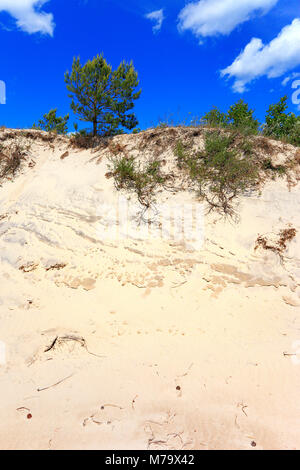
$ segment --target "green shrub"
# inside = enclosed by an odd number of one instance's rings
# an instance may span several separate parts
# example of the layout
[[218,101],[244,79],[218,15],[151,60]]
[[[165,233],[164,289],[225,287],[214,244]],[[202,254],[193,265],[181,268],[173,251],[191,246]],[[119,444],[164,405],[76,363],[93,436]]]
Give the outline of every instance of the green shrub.
[[113,164],[113,173],[115,180],[115,182],[117,189],[123,189],[126,185],[126,187],[131,189],[134,185],[136,171],[134,159],[133,157],[128,158],[124,157],[117,157],[112,160]]
[[58,134],[67,134],[68,130],[68,126],[69,114],[63,117],[61,117],[57,116],[57,109],[52,109],[48,113],[44,115],[42,119],[38,121],[38,124],[33,123],[33,127],[34,129],[43,130],[49,132],[54,132]]
[[209,159],[213,156],[220,155],[227,151],[234,141],[234,135],[231,133],[223,135],[219,132],[211,132],[206,135],[205,140],[205,160]]
[[185,166],[186,162],[186,158],[185,147],[182,142],[183,141],[179,141],[176,143],[175,152],[175,156],[177,160],[177,166],[181,169]]
[[202,123],[210,127],[225,127],[227,124],[227,118],[226,114],[221,112],[217,107],[213,107],[209,112],[204,115],[202,119]]
[[290,133],[289,140],[290,143],[296,146],[299,146],[300,148],[300,116],[298,116],[296,121]]
[[267,112],[266,123],[264,129],[264,135],[286,141],[294,145],[300,145],[300,117],[298,117],[293,113],[286,113],[288,106],[287,101],[289,97],[285,96],[280,99],[279,102],[270,106]]
[[184,147],[182,143],[178,143],[175,153],[178,161],[180,162],[181,168],[186,168],[192,181],[196,186],[199,196],[209,204],[211,210],[215,210],[223,214],[232,216],[234,213],[234,201],[236,197],[255,187],[258,181],[258,173],[254,163],[251,159],[247,159],[243,158],[241,150],[233,148],[234,138],[232,134],[224,135],[219,131],[215,131],[207,134],[205,140],[205,150],[202,152],[189,152]]
[[204,115],[201,122],[205,125],[211,127],[217,128],[218,127],[222,128],[226,128],[230,127],[241,132],[245,134],[253,135],[258,133],[260,125],[259,121],[254,118],[254,110],[249,109],[248,104],[242,100],[240,100],[230,107],[227,113],[221,112],[217,107],[213,107],[209,112]]
[[250,140],[244,139],[246,140],[243,140],[240,146],[240,148],[244,154],[245,155],[249,157],[251,157],[253,154],[254,149],[253,144]]
[[149,208],[153,202],[155,195],[155,189],[164,183],[166,178],[161,174],[161,162],[157,160],[153,160],[148,162],[143,165],[137,163],[133,157],[118,156],[111,159],[112,164],[111,171],[113,176],[114,176],[116,188],[119,190],[123,189],[132,190],[136,193],[139,201],[144,207]]
[[254,118],[254,110],[249,109],[248,104],[244,100],[240,100],[229,108],[228,115],[228,122],[230,126],[241,131],[242,132],[250,134],[257,134],[260,126],[259,121]]

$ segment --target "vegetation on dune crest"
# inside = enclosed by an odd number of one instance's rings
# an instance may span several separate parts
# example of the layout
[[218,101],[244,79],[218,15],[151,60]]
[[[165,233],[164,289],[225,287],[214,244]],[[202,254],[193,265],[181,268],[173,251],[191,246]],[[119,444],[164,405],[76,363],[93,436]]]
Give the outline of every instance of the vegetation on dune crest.
[[[179,172],[178,177],[187,176],[189,181],[189,187],[195,190],[199,199],[208,203],[209,210],[213,210],[227,216],[234,216],[236,200],[239,196],[257,189],[262,177],[263,163],[259,166],[257,163],[255,151],[250,140],[241,137],[238,132],[230,131],[225,132],[221,129],[205,132],[205,148],[201,150],[193,150],[191,141],[177,141],[175,149],[175,155]],[[135,192],[140,203],[147,208],[153,203],[157,190],[166,187],[166,181],[172,179],[172,175],[162,171],[161,161],[157,158],[142,165],[136,158],[127,155],[123,156],[121,150],[119,154],[112,157],[109,176],[113,176],[117,190],[127,190]]]
[[283,96],[279,102],[271,105],[268,110],[266,115],[265,124],[260,124],[258,120],[254,117],[254,110],[249,109],[248,104],[242,100],[239,101],[229,108],[228,113],[222,113],[218,108],[214,107],[203,117],[202,122],[209,127],[217,127],[227,129],[234,129],[245,135],[263,135],[270,138],[281,140],[296,146],[300,146],[300,116],[297,116],[293,113],[287,113],[288,103],[287,105],[288,96]]
[[240,195],[255,188],[258,184],[259,178],[258,172],[253,160],[250,158],[243,158],[243,150],[234,145],[234,136],[231,134],[225,135],[220,131],[208,132],[205,138],[205,151],[192,151],[185,147],[182,142],[178,142],[175,152],[179,168],[187,171],[190,179],[195,187],[200,199],[205,200],[209,205],[210,210],[215,210],[226,215],[234,215],[234,200]]
[[248,104],[244,100],[240,100],[229,108],[228,115],[228,124],[233,128],[244,132],[250,134],[258,134],[259,126],[260,126],[259,121],[254,118],[254,110],[249,109]]
[[33,124],[33,129],[43,130],[49,132],[53,132],[59,134],[67,134],[68,130],[68,126],[69,114],[63,117],[57,116],[57,108],[49,111],[49,113],[46,113],[41,120],[39,120],[37,124]]
[[[275,165],[272,156],[275,147],[267,138],[276,139],[300,146],[300,117],[288,112],[287,96],[283,96],[278,103],[272,104],[269,108],[263,125],[256,119],[254,111],[242,98],[230,107],[226,113],[214,107],[200,119],[191,119],[187,122],[175,125],[183,127],[196,127],[198,135],[203,130],[205,149],[196,151],[190,146],[178,140],[175,151],[178,169],[189,178],[191,185],[197,192],[199,198],[207,202],[210,209],[230,216],[234,215],[235,200],[239,196],[257,188],[263,177],[276,177],[286,174],[299,163],[295,160],[286,165]],[[80,58],[74,58],[71,72],[66,72],[65,81],[71,100],[71,108],[81,121],[92,123],[92,133],[86,130],[78,130],[78,124],[74,125],[76,133],[71,138],[71,144],[85,148],[98,146],[101,138],[113,136],[128,131],[139,133],[137,118],[133,112],[134,103],[140,96],[138,75],[132,63],[123,62],[114,70],[101,54],[81,65]],[[158,156],[144,164],[122,152],[115,153],[111,161],[111,170],[110,175],[114,177],[117,190],[126,189],[135,192],[140,203],[147,209],[153,202],[157,189],[164,186],[170,175],[163,174]],[[62,117],[57,116],[57,109],[52,109],[33,127],[60,134],[66,134],[69,115]],[[156,142],[156,155],[163,151],[163,138]],[[169,128],[170,124],[160,120],[158,128]],[[143,148],[147,148],[150,142],[145,138]],[[12,159],[10,163],[12,169],[14,164]]]
[[21,165],[22,160],[24,160],[26,153],[23,147],[17,142],[13,142],[12,144],[7,147],[0,146],[0,183],[6,178],[10,178],[15,176]]
[[254,110],[249,109],[248,104],[244,100],[240,100],[230,107],[227,113],[221,112],[217,107],[213,107],[209,112],[204,115],[201,121],[204,125],[208,127],[221,128],[225,128],[237,130],[246,134],[258,134],[260,125],[258,120],[254,119]]
[[[191,187],[195,189],[199,198],[208,203],[209,210],[213,210],[227,216],[234,216],[237,197],[258,189],[261,182],[269,178],[274,178],[286,175],[290,183],[290,173],[298,162],[294,159],[290,159],[284,164],[275,164],[273,157],[277,147],[267,138],[271,137],[295,143],[300,119],[293,114],[286,114],[286,98],[282,98],[279,103],[271,106],[268,113],[266,124],[263,128],[246,102],[240,100],[228,109],[228,113],[222,113],[216,106],[201,119],[202,126],[196,125],[197,129],[190,136],[190,141],[177,141],[175,151],[178,169],[189,178]],[[117,189],[128,189],[133,190],[137,193],[139,201],[148,206],[152,203],[154,191],[165,182],[170,175],[161,175],[158,161],[155,173],[149,175],[148,169],[139,167],[137,160],[127,156],[114,157],[112,176],[114,176]],[[204,136],[204,150],[193,150],[193,138],[200,133]],[[170,126],[160,123],[159,128],[167,128]],[[202,132],[203,124],[206,129]],[[160,144],[158,139],[156,145]]]
[[263,130],[264,135],[270,137],[274,137],[281,140],[285,140],[293,145],[300,146],[300,116],[297,116],[293,113],[286,113],[288,106],[287,101],[288,97],[284,95],[279,102],[270,106],[267,113],[266,119],[266,123]]
[[[94,147],[98,141],[95,137],[107,137],[131,131],[134,135],[142,131],[138,127],[138,121],[133,110],[136,101],[140,96],[138,75],[132,62],[122,61],[115,71],[102,54],[82,64],[79,57],[74,57],[71,72],[67,71],[64,78],[71,102],[71,109],[81,122],[92,123],[92,131],[85,129],[78,130],[78,123],[74,124],[75,133],[72,137],[72,143],[77,146],[85,148]],[[174,120],[174,114],[171,120],[159,120],[157,127],[161,128],[176,127],[204,127],[224,129],[238,132],[245,136],[258,135],[280,140],[300,147],[300,117],[291,112],[287,113],[287,96],[283,96],[279,102],[271,105],[268,110],[263,124],[255,117],[253,109],[242,99],[230,106],[227,112],[223,112],[215,106],[201,117],[193,118],[190,113],[186,121]],[[62,117],[57,116],[57,109],[52,109],[33,127],[60,134],[66,134],[69,115]]]
[[[273,159],[274,145],[269,139],[277,139],[300,147],[300,117],[288,111],[287,95],[269,107],[263,126],[256,118],[254,111],[242,98],[230,107],[226,113],[215,106],[200,119],[191,118],[182,124],[159,121],[159,129],[166,129],[164,137],[159,136],[155,143],[155,157],[145,163],[140,162],[117,148],[112,152],[110,176],[114,177],[117,190],[127,189],[135,192],[140,203],[146,208],[150,207],[159,188],[166,188],[166,180],[174,178],[174,174],[163,173],[159,156],[168,145],[165,138],[168,133],[167,127],[192,127],[191,142],[176,141],[176,129],[170,129],[169,136],[173,133],[171,144],[175,149],[178,170],[182,170],[180,176],[188,177],[191,187],[195,189],[199,198],[207,202],[210,209],[233,217],[235,202],[238,196],[256,189],[263,178],[274,178],[286,174],[288,179],[291,171],[299,167],[299,158],[290,159],[283,165],[275,164]],[[66,72],[64,78],[71,102],[71,109],[80,120],[92,124],[92,131],[83,129],[78,130],[78,123],[73,124],[76,132],[70,137],[70,144],[86,149],[100,145],[114,146],[113,141],[109,142],[109,137],[130,131],[134,134],[139,134],[138,122],[133,110],[135,102],[140,96],[138,75],[132,63],[122,61],[115,71],[101,54],[82,64],[79,57],[74,59],[71,72]],[[69,115],[57,116],[57,108],[51,110],[43,116],[33,128],[50,132],[42,135],[43,139],[55,139],[57,134],[68,134]],[[18,145],[0,151],[0,178],[14,175],[20,166],[24,154]],[[154,130],[141,137],[138,150],[148,150]],[[194,137],[204,135],[204,150],[193,150]]]
[[228,118],[226,114],[222,112],[216,107],[214,106],[210,111],[203,116],[202,121],[203,124],[209,127],[225,127],[227,124]]
[[93,136],[102,135],[114,135],[123,131],[122,129],[132,130],[137,127],[138,122],[134,113],[130,112],[134,107],[134,102],[140,97],[141,91],[135,91],[139,84],[138,75],[134,68],[133,63],[126,63],[124,60],[114,71],[102,55],[99,55],[82,66],[79,58],[74,58],[71,73],[66,72],[65,77],[66,85],[72,99],[71,108],[81,121],[93,123]]
[[254,112],[244,100],[240,100],[230,107],[227,112],[222,112],[216,105],[201,118],[191,118],[187,121],[180,123],[173,120],[170,122],[160,120],[158,127],[163,128],[172,126],[187,127],[197,127],[220,128],[228,130],[237,131],[245,136],[256,135],[264,136],[282,141],[296,146],[300,146],[300,116],[297,116],[293,113],[285,113],[288,107],[286,95],[277,103],[270,106],[267,112],[265,123],[261,124],[254,116]]

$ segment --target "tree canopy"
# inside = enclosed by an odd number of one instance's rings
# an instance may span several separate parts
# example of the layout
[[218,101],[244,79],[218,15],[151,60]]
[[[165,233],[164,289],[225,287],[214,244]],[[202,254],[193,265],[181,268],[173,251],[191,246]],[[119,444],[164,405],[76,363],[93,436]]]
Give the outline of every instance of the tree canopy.
[[228,115],[228,122],[231,126],[235,128],[240,129],[256,134],[259,128],[259,121],[254,118],[254,110],[249,109],[248,105],[245,101],[241,99],[229,108]]
[[140,97],[141,91],[136,90],[139,84],[138,76],[132,63],[121,62],[117,69],[113,70],[111,65],[107,63],[103,55],[97,55],[96,57],[82,65],[79,57],[74,59],[71,73],[66,72],[65,77],[66,85],[72,99],[71,108],[81,121],[87,122],[91,122],[93,126],[93,135],[113,135],[125,129],[131,130],[137,126],[138,122],[134,113],[129,113],[134,107],[134,102]]
[[297,125],[297,121],[300,122],[300,119],[293,113],[286,113],[288,106],[287,101],[289,97],[285,96],[280,99],[279,103],[271,104],[267,112],[266,120],[266,124],[264,128],[264,134],[268,136],[273,136],[277,138],[291,137]]
[[49,132],[55,132],[58,134],[66,134],[68,131],[68,126],[69,114],[63,117],[57,116],[57,108],[49,111],[49,113],[44,114],[42,120],[39,120],[37,124],[33,123],[33,128],[36,129],[43,130]]

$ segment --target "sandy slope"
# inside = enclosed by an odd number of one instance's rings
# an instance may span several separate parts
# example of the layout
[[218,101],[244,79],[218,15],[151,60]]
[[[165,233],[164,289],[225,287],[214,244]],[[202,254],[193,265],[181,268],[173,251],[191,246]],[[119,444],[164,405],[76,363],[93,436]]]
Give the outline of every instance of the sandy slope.
[[[0,339],[6,346],[6,362],[0,365],[0,449],[295,449],[300,447],[300,283],[299,234],[290,244],[282,260],[271,251],[254,250],[258,234],[276,233],[290,224],[300,231],[300,198],[299,185],[289,190],[284,180],[268,183],[260,195],[251,195],[240,202],[240,222],[222,221],[211,215],[204,218],[204,244],[201,249],[170,239],[111,239],[105,231],[113,222],[112,207],[116,207],[119,195],[114,188],[112,179],[107,179],[107,150],[83,151],[69,149],[67,139],[59,139],[51,145],[38,139],[32,141],[28,159],[36,163],[34,168],[23,167],[20,175],[0,188],[0,277]],[[159,195],[158,206],[163,202],[195,204],[193,193],[184,192],[173,195],[167,192]],[[134,153],[139,136],[123,136],[113,139]],[[169,164],[173,154],[168,147],[162,156]],[[60,159],[67,149],[70,155]]]

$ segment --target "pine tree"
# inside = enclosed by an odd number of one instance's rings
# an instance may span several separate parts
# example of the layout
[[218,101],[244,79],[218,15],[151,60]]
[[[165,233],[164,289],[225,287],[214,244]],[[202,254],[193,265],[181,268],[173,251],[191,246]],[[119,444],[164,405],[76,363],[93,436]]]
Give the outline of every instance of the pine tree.
[[74,59],[71,73],[66,72],[65,77],[66,85],[72,99],[71,107],[74,113],[78,115],[80,120],[86,122],[91,122],[93,126],[93,135],[112,135],[123,129],[132,129],[136,127],[138,123],[134,113],[127,113],[134,108],[134,101],[140,97],[141,91],[135,91],[139,84],[138,75],[134,68],[133,63],[126,63],[124,60],[114,71],[102,55],[96,57],[82,65],[79,57]]
[[58,134],[65,134],[69,131],[67,126],[69,118],[69,114],[63,117],[61,117],[57,116],[57,109],[52,109],[48,113],[44,115],[42,119],[38,121],[38,124],[33,124],[32,128],[42,130],[49,132],[55,132]]

